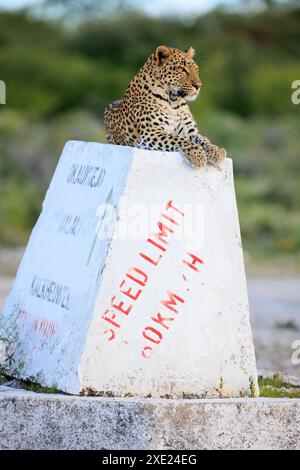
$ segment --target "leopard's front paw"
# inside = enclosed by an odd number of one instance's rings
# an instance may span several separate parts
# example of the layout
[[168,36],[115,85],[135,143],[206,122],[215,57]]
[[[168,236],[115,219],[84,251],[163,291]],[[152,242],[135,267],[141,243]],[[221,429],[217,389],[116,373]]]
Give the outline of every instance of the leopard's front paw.
[[184,154],[187,160],[190,164],[192,167],[197,168],[204,167],[207,163],[207,156],[205,152],[202,147],[196,145],[192,145],[184,149]]
[[227,155],[227,151],[224,149],[210,143],[208,143],[203,146],[207,156],[208,163],[216,167],[220,166],[221,162],[225,160]]

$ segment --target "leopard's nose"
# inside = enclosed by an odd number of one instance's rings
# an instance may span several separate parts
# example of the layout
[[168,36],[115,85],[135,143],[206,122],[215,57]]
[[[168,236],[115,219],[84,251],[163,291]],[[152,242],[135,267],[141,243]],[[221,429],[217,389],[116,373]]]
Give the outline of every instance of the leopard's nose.
[[201,82],[194,82],[193,85],[196,89],[197,90],[199,90],[201,88],[202,84]]

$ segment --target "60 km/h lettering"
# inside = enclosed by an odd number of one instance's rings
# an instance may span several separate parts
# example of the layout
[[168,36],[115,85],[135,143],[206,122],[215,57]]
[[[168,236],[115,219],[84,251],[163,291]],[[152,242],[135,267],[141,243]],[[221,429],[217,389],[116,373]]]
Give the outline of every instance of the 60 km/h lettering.
[[[156,224],[157,230],[146,240],[147,244],[147,249],[139,253],[140,262],[139,266],[134,266],[130,268],[123,279],[120,284],[118,293],[112,296],[109,308],[100,316],[104,323],[104,327],[103,334],[109,342],[114,341],[124,322],[128,318],[132,312],[136,303],[141,297],[151,275],[149,274],[150,268],[155,268],[160,265],[170,245],[171,239],[182,222],[185,215],[178,207],[174,205],[173,201],[168,201]],[[163,340],[166,333],[170,328],[180,310],[180,306],[185,303],[185,299],[183,295],[170,289],[166,291],[166,296],[161,302],[163,310],[150,317],[149,322],[145,327],[141,333],[146,343],[145,347],[141,352],[142,357],[146,359],[150,359],[154,345],[159,345]],[[200,265],[204,264],[200,258],[192,253],[188,253],[182,261],[182,279],[185,284],[188,282],[188,274],[194,272],[200,272]]]
[[[151,323],[149,323],[144,329],[142,333],[143,337],[147,340],[148,344],[144,348],[141,355],[146,359],[151,358],[154,346],[160,344],[163,340],[165,335],[171,326],[180,311],[180,306],[185,303],[185,299],[179,295],[168,290],[166,298],[160,302],[164,309],[155,315],[150,318]],[[195,272],[200,272],[200,265],[204,264],[203,260],[188,252],[188,259],[183,259],[183,264],[187,266]],[[185,282],[189,282],[187,277],[184,273],[182,277]]]

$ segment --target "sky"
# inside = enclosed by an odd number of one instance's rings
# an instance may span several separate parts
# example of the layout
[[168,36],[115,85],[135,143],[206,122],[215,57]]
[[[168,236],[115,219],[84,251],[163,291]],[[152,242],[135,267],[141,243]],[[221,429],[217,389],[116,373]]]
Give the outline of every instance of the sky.
[[[220,4],[231,6],[237,4],[239,0],[146,0],[139,2],[143,5],[143,9],[150,14],[161,13],[165,13],[167,12],[180,14],[201,13],[206,11]],[[5,8],[19,8],[32,5],[39,2],[39,0],[0,0],[0,7]]]

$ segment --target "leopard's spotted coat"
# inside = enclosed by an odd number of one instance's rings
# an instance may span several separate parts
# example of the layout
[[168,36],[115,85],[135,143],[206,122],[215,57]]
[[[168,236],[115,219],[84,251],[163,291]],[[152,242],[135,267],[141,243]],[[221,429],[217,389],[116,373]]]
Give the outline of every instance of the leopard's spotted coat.
[[194,60],[194,51],[191,47],[185,52],[161,45],[149,58],[141,69],[131,82],[122,100],[116,101],[109,105],[105,111],[105,125],[108,143],[131,146],[147,149],[182,152],[190,164],[195,167],[203,167],[207,162],[217,167],[226,156],[226,151],[212,144],[207,138],[200,135],[187,103],[193,100],[198,96],[202,83],[199,77],[198,67]]

